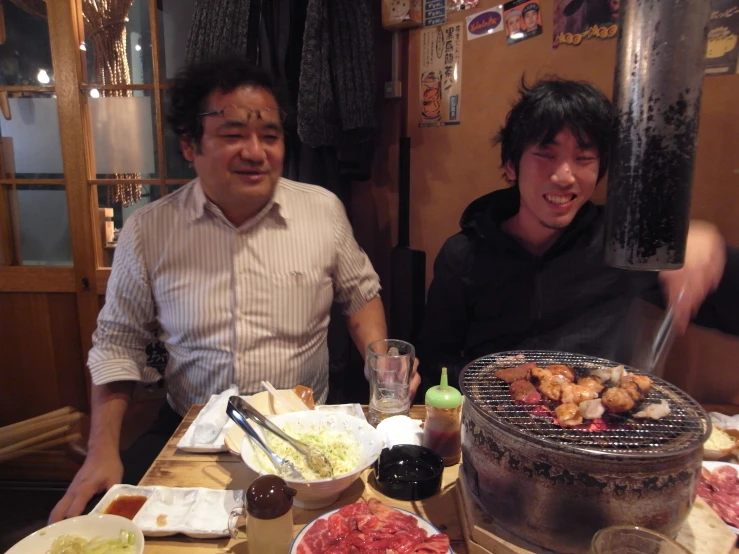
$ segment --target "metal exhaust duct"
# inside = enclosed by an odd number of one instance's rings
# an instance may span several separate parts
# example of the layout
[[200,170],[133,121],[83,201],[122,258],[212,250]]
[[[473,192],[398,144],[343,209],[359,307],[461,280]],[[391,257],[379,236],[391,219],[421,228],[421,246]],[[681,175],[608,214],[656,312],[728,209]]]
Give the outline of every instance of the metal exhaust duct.
[[710,3],[706,0],[621,0],[614,101],[618,114],[618,135],[611,158],[606,209],[605,255],[607,265],[638,270],[676,269],[683,265],[690,209],[691,187],[699,121],[699,114]]

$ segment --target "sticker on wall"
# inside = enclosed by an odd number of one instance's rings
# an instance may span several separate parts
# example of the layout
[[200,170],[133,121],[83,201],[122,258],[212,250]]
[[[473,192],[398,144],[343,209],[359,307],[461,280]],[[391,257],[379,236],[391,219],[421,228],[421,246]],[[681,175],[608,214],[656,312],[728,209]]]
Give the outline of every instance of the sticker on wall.
[[508,44],[514,44],[523,40],[542,34],[542,24],[539,0],[514,0],[503,5],[505,26]]
[[446,23],[446,15],[447,11],[446,0],[424,0],[423,7],[424,26],[432,26]]
[[488,9],[476,14],[466,17],[467,40],[472,40],[495,33],[503,29],[503,6],[500,5],[494,8]]
[[739,73],[739,0],[711,0],[711,6],[710,19],[708,25],[708,39],[705,66],[705,75],[715,75]]
[[420,91],[421,112],[419,126],[424,127],[454,125],[460,124],[460,109],[462,65],[462,42],[463,22],[421,30]]
[[553,31],[553,47],[556,48],[560,44],[579,45],[583,40],[594,38],[607,39],[617,37],[620,0],[554,0]]

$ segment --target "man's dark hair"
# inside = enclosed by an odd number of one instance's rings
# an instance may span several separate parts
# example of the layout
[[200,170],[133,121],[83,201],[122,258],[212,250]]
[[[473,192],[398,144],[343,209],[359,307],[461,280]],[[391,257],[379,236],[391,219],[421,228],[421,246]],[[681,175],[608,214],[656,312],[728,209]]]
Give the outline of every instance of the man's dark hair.
[[505,124],[494,139],[494,144],[501,144],[501,165],[505,166],[508,161],[512,163],[518,176],[520,161],[524,151],[528,146],[546,144],[552,141],[560,131],[566,128],[570,130],[581,147],[588,145],[596,148],[600,158],[598,180],[607,172],[611,146],[615,135],[615,111],[611,102],[602,92],[590,83],[566,80],[555,78],[541,80],[529,88],[523,77],[519,89],[520,96],[507,116]]
[[227,57],[198,62],[187,66],[178,72],[170,90],[170,105],[167,116],[167,121],[174,132],[181,138],[192,140],[197,146],[203,134],[202,118],[197,114],[205,112],[208,95],[217,90],[228,93],[242,86],[250,86],[262,88],[274,96],[280,108],[286,109],[281,100],[281,94],[275,85],[270,75],[240,58]]

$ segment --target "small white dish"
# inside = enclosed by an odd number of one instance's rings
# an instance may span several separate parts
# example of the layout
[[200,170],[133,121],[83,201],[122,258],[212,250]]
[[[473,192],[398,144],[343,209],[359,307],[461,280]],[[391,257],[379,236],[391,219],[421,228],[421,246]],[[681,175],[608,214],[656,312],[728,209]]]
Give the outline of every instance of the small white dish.
[[[307,532],[320,520],[326,520],[332,515],[341,509],[337,508],[318,517],[306,525],[298,534],[292,542],[289,554],[297,554],[300,545]],[[420,528],[426,531],[428,536],[442,533],[437,529],[434,525],[412,512],[394,507],[393,509],[412,516],[416,519]],[[450,547],[447,554],[454,554]]]
[[[732,466],[739,474],[739,464],[730,463],[726,462],[714,461],[703,461],[702,464],[704,468],[712,472],[719,467],[724,466]],[[726,524],[735,534],[739,535],[739,528]]]
[[45,554],[49,551],[54,540],[63,535],[72,535],[80,537],[86,540],[91,540],[95,538],[110,539],[118,539],[121,530],[132,531],[136,537],[132,554],[142,554],[144,550],[144,537],[141,530],[132,521],[119,516],[104,514],[89,514],[64,520],[50,525],[33,533],[16,544],[8,550],[5,554]]
[[244,492],[240,490],[219,490],[202,488],[152,487],[137,487],[129,485],[114,485],[106,494],[90,513],[102,513],[120,495],[141,495],[149,497],[132,520],[139,527],[145,536],[160,537],[182,534],[195,538],[211,538],[229,536],[228,519],[233,509],[243,504]]

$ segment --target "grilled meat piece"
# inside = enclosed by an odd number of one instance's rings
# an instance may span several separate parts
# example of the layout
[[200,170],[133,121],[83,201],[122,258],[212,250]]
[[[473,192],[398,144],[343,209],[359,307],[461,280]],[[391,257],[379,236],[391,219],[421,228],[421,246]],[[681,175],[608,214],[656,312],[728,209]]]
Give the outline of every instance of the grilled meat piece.
[[561,364],[555,364],[553,365],[548,365],[545,369],[549,371],[554,375],[561,375],[571,382],[574,382],[575,378],[575,374],[571,368],[565,365]]
[[535,366],[531,371],[533,376],[541,381],[545,380],[544,379],[552,377],[551,371]]
[[583,423],[583,418],[577,404],[569,403],[563,403],[555,409],[555,415],[560,425],[565,426],[576,426]]
[[635,402],[626,390],[616,387],[611,387],[604,392],[601,400],[606,409],[611,412],[618,413],[629,411],[634,407]]
[[589,389],[597,394],[601,393],[605,387],[604,386],[599,378],[593,375],[591,375],[579,379],[577,382],[577,385],[583,386]]
[[640,392],[644,395],[648,394],[651,390],[652,380],[650,377],[626,372],[622,377],[618,385],[624,388],[624,383],[634,383],[638,388]]
[[660,419],[670,414],[671,412],[668,401],[663,399],[659,402],[650,404],[646,406],[638,412],[634,414],[634,418],[643,418]]
[[539,383],[538,389],[543,395],[552,400],[559,401],[562,395],[562,385],[569,383],[562,375],[552,375],[545,378]]
[[510,368],[500,369],[495,372],[495,376],[510,384],[518,380],[530,379],[531,369],[536,364],[530,363],[526,363],[521,365]]
[[629,395],[635,402],[640,400],[643,396],[642,392],[634,381],[628,381],[625,377],[621,379],[618,387],[626,391]]
[[510,384],[510,392],[514,401],[525,404],[537,404],[541,402],[541,394],[536,389],[532,383],[527,380],[517,380]]
[[608,367],[595,370],[591,372],[591,375],[598,377],[605,384],[610,383],[614,385],[618,385],[622,376],[626,373],[624,365],[619,365],[614,367]]
[[598,397],[598,393],[587,387],[567,382],[562,385],[562,390],[561,401],[564,403],[572,403],[577,405],[586,400],[591,400]]
[[581,416],[585,419],[597,419],[602,417],[605,411],[605,407],[600,398],[589,400],[585,400],[578,405]]

